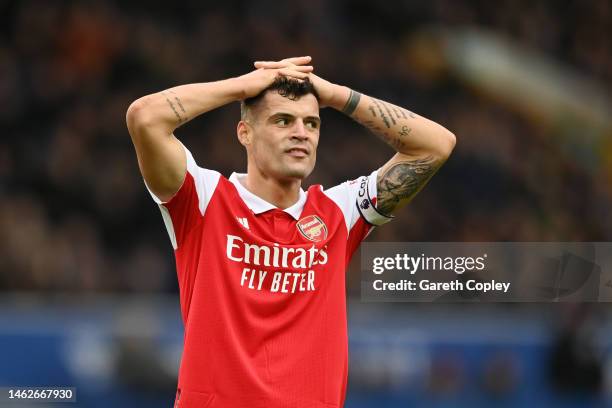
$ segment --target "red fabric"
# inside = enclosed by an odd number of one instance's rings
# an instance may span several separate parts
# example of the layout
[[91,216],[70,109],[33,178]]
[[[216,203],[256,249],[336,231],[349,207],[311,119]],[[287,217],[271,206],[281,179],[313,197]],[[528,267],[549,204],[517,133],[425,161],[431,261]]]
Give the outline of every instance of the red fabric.
[[[181,307],[185,328],[184,350],[180,369],[176,407],[281,408],[330,408],[343,406],[348,372],[348,348],[345,295],[345,270],[348,260],[369,229],[360,219],[353,229],[349,238],[342,212],[316,185],[311,187],[300,219],[312,215],[318,216],[327,227],[327,238],[319,242],[310,241],[296,226],[297,221],[285,212],[275,209],[256,215],[246,206],[232,183],[221,176],[203,217],[199,212],[193,178],[189,174],[180,191],[166,206],[170,213],[176,233],[178,247],[175,252],[180,291]],[[240,222],[238,218],[246,219],[248,229]],[[259,276],[266,274],[260,285]],[[260,246],[246,248],[244,244]],[[251,282],[251,268],[255,274]],[[269,253],[268,266],[265,257]]]

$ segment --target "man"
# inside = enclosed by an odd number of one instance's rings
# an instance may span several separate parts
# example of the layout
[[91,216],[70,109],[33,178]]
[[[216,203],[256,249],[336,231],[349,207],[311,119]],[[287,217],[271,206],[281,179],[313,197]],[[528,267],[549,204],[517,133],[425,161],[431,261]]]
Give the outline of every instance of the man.
[[[329,82],[315,75],[308,56],[273,62],[255,62],[255,71],[239,77],[216,82],[184,85],[138,99],[128,108],[127,121],[145,183],[159,205],[175,251],[182,315],[185,327],[184,349],[175,403],[175,407],[324,408],[343,407],[347,376],[347,340],[344,272],[352,254],[374,225],[386,224],[397,210],[411,200],[452,152],[455,142],[454,135],[437,124],[404,109]],[[398,151],[388,162],[371,174],[326,190],[317,185],[303,192],[301,182],[313,171],[320,128],[319,108],[329,105],[365,126]],[[172,134],[177,127],[208,111],[237,100],[243,101],[236,135],[247,152],[247,174],[232,174],[228,180],[217,172],[197,166],[191,154]]]

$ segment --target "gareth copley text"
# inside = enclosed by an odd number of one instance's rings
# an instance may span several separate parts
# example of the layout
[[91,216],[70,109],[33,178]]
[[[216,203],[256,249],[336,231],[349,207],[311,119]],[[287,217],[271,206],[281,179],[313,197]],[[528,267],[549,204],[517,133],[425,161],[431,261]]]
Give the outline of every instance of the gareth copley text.
[[422,254],[419,256],[411,256],[407,254],[397,254],[393,257],[377,257],[373,258],[372,267],[373,274],[381,274],[386,271],[391,270],[405,271],[414,274],[418,271],[422,270],[427,271],[453,271],[458,274],[462,274],[467,271],[472,271],[474,270],[481,271],[485,269],[486,254],[476,257],[454,257],[426,256]]
[[483,282],[473,279],[462,282],[458,280],[447,282],[436,282],[424,279],[417,282],[405,279],[395,282],[385,282],[381,280],[374,280],[373,285],[374,291],[461,291],[465,290],[469,291],[486,292],[502,292],[506,293],[510,290],[511,283],[492,280]]

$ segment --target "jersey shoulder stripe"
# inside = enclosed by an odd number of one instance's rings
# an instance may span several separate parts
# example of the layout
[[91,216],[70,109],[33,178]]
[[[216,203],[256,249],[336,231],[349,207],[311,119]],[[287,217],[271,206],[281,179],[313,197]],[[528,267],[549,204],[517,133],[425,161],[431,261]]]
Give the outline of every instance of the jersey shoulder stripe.
[[184,150],[186,157],[186,174],[182,185],[174,196],[169,200],[164,202],[160,199],[145,185],[154,201],[159,207],[173,247],[176,250],[187,233],[196,225],[198,217],[202,217],[205,213],[207,207],[215,191],[221,176],[219,172],[199,167],[196,163],[190,151],[183,145]]

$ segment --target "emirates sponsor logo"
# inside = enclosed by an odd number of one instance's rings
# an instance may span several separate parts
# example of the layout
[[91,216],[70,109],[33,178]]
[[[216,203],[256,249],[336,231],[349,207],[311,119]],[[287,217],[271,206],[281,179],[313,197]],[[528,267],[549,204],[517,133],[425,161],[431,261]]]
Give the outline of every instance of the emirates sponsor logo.
[[[234,262],[242,264],[242,273],[240,277],[240,286],[253,290],[262,291],[268,291],[272,293],[291,293],[315,291],[318,287],[316,279],[317,271],[321,272],[324,265],[328,263],[327,246],[318,249],[314,243],[286,246],[275,243],[271,245],[262,245],[246,242],[241,237],[227,234],[226,253],[228,259]],[[319,218],[317,223],[322,222]]]
[[328,257],[326,250],[327,246],[318,249],[313,243],[310,247],[281,246],[277,243],[273,243],[273,246],[244,242],[242,237],[227,234],[226,251],[227,258],[236,262],[242,262],[249,265],[279,268],[288,268],[303,269],[310,268],[314,265],[323,265],[327,263]]
[[321,218],[316,215],[312,215],[304,217],[297,222],[297,227],[301,234],[306,238],[311,241],[315,242],[319,242],[323,241],[327,238],[328,232],[327,228],[325,224]]

